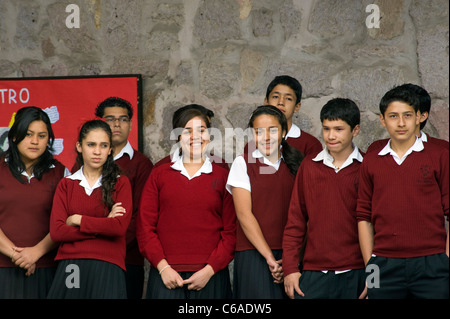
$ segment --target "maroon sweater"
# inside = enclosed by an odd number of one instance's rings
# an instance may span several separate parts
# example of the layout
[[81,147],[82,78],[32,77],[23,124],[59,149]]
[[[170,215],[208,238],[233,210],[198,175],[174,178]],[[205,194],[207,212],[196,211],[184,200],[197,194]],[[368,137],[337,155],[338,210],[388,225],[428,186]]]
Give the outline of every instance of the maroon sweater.
[[[127,213],[119,217],[110,218],[106,217],[109,212],[103,203],[101,187],[95,188],[90,196],[86,194],[84,188],[79,185],[80,181],[67,178],[62,179],[57,188],[55,193],[50,221],[50,233],[52,240],[61,242],[56,260],[69,259],[97,259],[115,264],[125,270],[126,231],[131,219],[132,205],[132,195],[130,183],[126,176],[119,176],[115,186],[116,191],[113,196],[114,202],[121,202]],[[83,214],[80,227],[68,226],[65,219],[74,214]]]
[[298,271],[299,250],[302,246],[308,228],[308,235],[303,262],[305,270],[343,270],[364,268],[364,264],[359,246],[356,216],[356,209],[358,181],[358,174],[361,163],[355,159],[351,165],[344,168],[337,173],[331,168],[324,165],[322,161],[316,162],[312,160],[314,156],[307,156],[300,166],[295,182],[289,209],[289,215],[283,238],[283,268],[285,276]]
[[419,152],[413,151],[404,161],[401,165],[397,164],[391,155],[379,156],[376,151],[366,154],[360,172],[360,179],[357,209],[357,216],[358,220],[371,222],[374,228],[374,254],[385,257],[400,258],[417,257],[445,252],[446,242],[446,232],[444,224],[444,214],[448,219],[449,205],[449,150],[430,143],[424,143],[424,149]]
[[[277,171],[273,168],[263,163],[263,158],[257,159],[250,157],[250,162],[248,153],[243,155],[247,168],[247,173],[250,179],[252,203],[252,212],[258,222],[265,239],[271,249],[281,249],[283,232],[287,220],[289,205],[294,179],[283,159]],[[240,251],[256,249],[250,242],[239,224],[236,235],[237,236],[236,251]]]
[[130,159],[129,155],[125,154],[120,158],[115,161],[121,169],[123,173],[127,176],[130,182],[133,194],[133,213],[126,235],[127,247],[126,264],[137,265],[144,265],[144,257],[140,254],[136,238],[136,218],[137,218],[142,191],[150,173],[153,167],[152,162],[142,153],[135,150],[134,151],[133,159]]
[[301,133],[300,137],[296,138],[294,138],[290,137],[285,140],[289,143],[288,144],[294,147],[300,151],[304,156],[309,155],[315,155],[324,149],[322,145],[318,139],[312,135],[302,130],[301,129]]
[[[131,184],[133,200],[133,211],[130,223],[127,230],[126,239],[127,245],[126,264],[135,265],[144,265],[144,257],[140,254],[136,238],[136,222],[142,190],[153,167],[153,163],[142,153],[134,149],[134,154],[132,160],[127,153],[115,161],[122,171],[123,174],[127,176]],[[75,172],[80,168],[78,164],[75,164],[71,172]]]
[[137,238],[141,252],[155,268],[164,257],[175,271],[197,271],[209,263],[215,272],[225,268],[230,263],[234,256],[236,223],[236,217],[232,198],[225,188],[228,174],[227,170],[212,163],[213,168],[211,173],[204,173],[190,180],[171,167],[172,163],[166,163],[153,169],[143,191],[137,223]]
[[[27,181],[23,184],[14,178],[5,162],[4,157],[0,157],[0,227],[7,237],[18,247],[30,247],[35,245],[41,241],[49,232],[49,223],[52,206],[53,197],[56,188],[59,182],[64,176],[65,167],[56,160],[55,166],[42,176],[40,181],[36,178],[32,178],[29,183]],[[55,266],[54,259],[56,253],[56,249],[39,258],[36,268]],[[0,267],[15,267],[10,258],[0,253]]]

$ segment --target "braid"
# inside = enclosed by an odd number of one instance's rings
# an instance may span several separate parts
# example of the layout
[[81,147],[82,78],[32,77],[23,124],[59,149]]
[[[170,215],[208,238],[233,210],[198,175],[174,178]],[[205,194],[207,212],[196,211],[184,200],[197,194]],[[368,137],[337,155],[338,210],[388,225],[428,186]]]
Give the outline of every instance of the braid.
[[283,138],[281,143],[282,149],[282,153],[284,160],[290,171],[295,177],[297,173],[297,172],[302,160],[303,160],[304,156],[301,152],[294,147],[288,144],[286,140]]
[[111,211],[113,205],[115,204],[113,198],[113,194],[115,191],[115,187],[118,177],[121,172],[119,166],[115,162],[112,154],[109,154],[107,160],[103,166],[102,175],[102,198],[109,211]]

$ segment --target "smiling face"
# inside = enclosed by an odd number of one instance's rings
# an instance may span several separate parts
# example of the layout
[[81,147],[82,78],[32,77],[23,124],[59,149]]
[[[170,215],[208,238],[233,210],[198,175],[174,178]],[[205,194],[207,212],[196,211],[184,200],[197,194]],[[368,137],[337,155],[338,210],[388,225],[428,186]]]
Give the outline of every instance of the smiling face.
[[21,142],[17,144],[17,148],[20,154],[21,159],[26,167],[33,165],[46,150],[49,142],[49,135],[46,124],[42,120],[38,120],[30,123],[28,127],[27,133],[25,137]]
[[288,128],[290,128],[292,124],[292,118],[294,113],[300,109],[301,103],[296,103],[296,95],[293,89],[286,85],[278,84],[274,88],[270,93],[268,97],[264,101],[266,104],[274,106],[283,112],[288,122]]
[[349,124],[341,119],[335,120],[330,120],[324,119],[322,125],[322,131],[324,142],[330,154],[335,158],[340,157],[341,153],[346,158],[353,150],[352,139],[358,135],[360,130],[360,126],[356,125],[352,130]]
[[281,155],[280,146],[282,141],[282,137],[287,133],[281,129],[282,128],[276,117],[272,115],[263,114],[256,117],[253,122],[253,127],[254,139],[256,143],[256,146],[260,152],[272,162],[276,161]]
[[204,120],[200,117],[195,117],[188,121],[183,130],[180,136],[180,145],[184,155],[184,159],[186,162],[189,158],[192,161],[201,159],[206,151],[206,148],[210,141],[210,137],[208,129],[206,124]]
[[100,169],[106,161],[108,156],[112,151],[108,134],[101,128],[97,128],[90,131],[81,142],[77,142],[76,145],[77,151],[82,154],[84,166],[89,168],[96,169]]
[[389,104],[384,114],[380,115],[381,124],[387,129],[393,143],[400,144],[406,143],[411,145],[414,143],[416,135],[415,134],[416,128],[420,123],[420,111],[415,112],[414,108],[408,104],[400,101],[394,101]]

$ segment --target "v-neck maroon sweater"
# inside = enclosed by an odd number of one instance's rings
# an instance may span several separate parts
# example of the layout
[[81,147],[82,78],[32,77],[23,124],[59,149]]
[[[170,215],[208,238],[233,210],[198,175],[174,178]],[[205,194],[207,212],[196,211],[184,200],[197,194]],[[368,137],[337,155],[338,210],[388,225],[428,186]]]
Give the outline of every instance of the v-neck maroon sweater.
[[313,156],[307,156],[300,166],[295,182],[289,209],[289,215],[283,238],[283,267],[285,276],[298,271],[299,250],[302,246],[308,228],[308,235],[303,262],[303,270],[343,270],[364,268],[364,264],[359,246],[356,216],[356,209],[359,167],[361,163],[355,159],[351,165],[342,169],[337,173],[331,168],[323,164],[323,161],[312,161]]
[[137,222],[137,238],[140,250],[154,268],[164,257],[175,271],[198,271],[207,264],[211,265],[215,272],[225,268],[233,259],[236,240],[236,216],[232,197],[225,188],[229,171],[212,162],[212,173],[203,173],[189,180],[186,176],[171,167],[172,163],[165,163],[153,169],[143,190]]
[[[40,181],[33,177],[29,182],[21,183],[13,177],[8,166],[5,162],[4,157],[0,157],[0,227],[7,237],[18,247],[30,247],[39,243],[49,232],[49,223],[54,193],[59,182],[64,176],[65,167],[56,160],[55,167],[51,169],[43,175]],[[56,253],[56,249],[39,258],[36,268],[56,266],[54,259]],[[0,253],[0,267],[15,267],[10,258]]]
[[446,235],[444,215],[448,218],[449,208],[449,151],[442,147],[429,143],[424,143],[424,149],[419,152],[413,151],[404,161],[401,165],[397,164],[391,155],[380,156],[375,152],[368,153],[365,157],[360,172],[360,183],[357,210],[357,219],[371,222],[374,228],[374,246],[373,253],[380,256],[395,258],[405,258],[423,256],[445,252],[446,242]]

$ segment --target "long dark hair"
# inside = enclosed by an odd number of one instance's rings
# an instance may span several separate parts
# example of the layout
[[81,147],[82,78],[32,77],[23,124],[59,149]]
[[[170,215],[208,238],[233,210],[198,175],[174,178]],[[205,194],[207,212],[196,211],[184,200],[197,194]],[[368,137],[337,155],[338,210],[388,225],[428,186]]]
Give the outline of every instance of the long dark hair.
[[[102,168],[102,198],[104,203],[110,212],[114,204],[113,195],[118,176],[121,171],[117,164],[115,163],[112,150],[107,158],[107,159]],[[84,123],[81,129],[79,134],[78,141],[80,145],[90,131],[97,129],[102,129],[108,136],[110,145],[112,148],[112,133],[109,125],[101,120],[91,120]],[[77,151],[77,161],[80,165],[84,164],[82,154]]]
[[[291,173],[295,176],[297,172],[301,162],[304,156],[301,152],[287,143],[285,137],[282,137],[281,145],[282,147],[282,154],[285,162],[289,169]],[[258,107],[254,110],[248,123],[248,127],[253,128],[253,123],[255,119],[259,116],[264,115],[270,115],[275,117],[280,124],[283,131],[288,132],[288,127],[287,120],[285,116],[280,110],[273,106],[269,105],[263,105]]]
[[26,182],[22,174],[26,169],[25,165],[22,160],[17,145],[24,140],[27,135],[28,129],[30,124],[35,121],[41,121],[45,123],[48,133],[49,140],[47,148],[44,152],[33,165],[31,169],[35,177],[40,181],[43,175],[43,174],[50,170],[50,166],[55,163],[55,161],[51,152],[54,140],[54,135],[48,115],[40,108],[33,106],[28,106],[18,110],[16,114],[14,123],[10,129],[8,135],[8,142],[9,146],[5,153],[9,169],[15,178],[22,183]]

